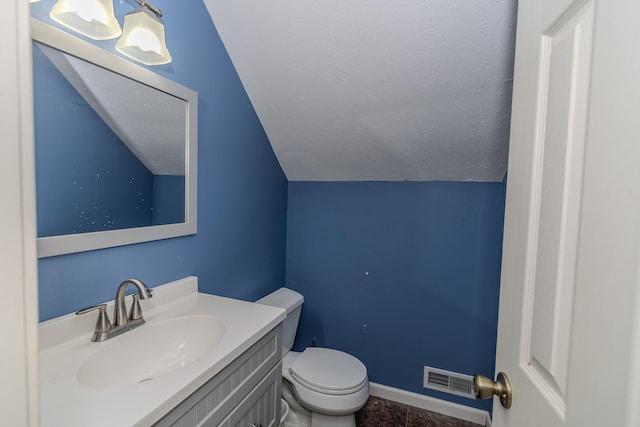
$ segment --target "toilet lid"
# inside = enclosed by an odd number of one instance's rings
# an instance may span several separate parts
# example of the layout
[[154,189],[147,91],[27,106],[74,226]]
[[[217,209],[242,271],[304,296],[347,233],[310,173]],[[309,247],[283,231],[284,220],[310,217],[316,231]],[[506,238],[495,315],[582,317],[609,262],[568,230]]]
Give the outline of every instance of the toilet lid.
[[328,394],[348,394],[359,390],[367,381],[367,370],[363,363],[353,356],[340,351],[323,348],[311,347],[304,350],[291,365],[290,370],[291,376],[303,385],[315,390]]

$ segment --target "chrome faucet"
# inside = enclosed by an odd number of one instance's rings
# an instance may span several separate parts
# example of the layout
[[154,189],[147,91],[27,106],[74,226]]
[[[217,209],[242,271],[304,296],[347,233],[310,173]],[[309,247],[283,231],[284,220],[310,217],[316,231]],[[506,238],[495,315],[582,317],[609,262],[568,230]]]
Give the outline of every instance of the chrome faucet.
[[[112,325],[106,312],[106,304],[102,304],[90,307],[77,311],[76,315],[84,314],[95,310],[99,311],[98,319],[96,323],[95,330],[91,340],[95,342],[101,342],[127,332],[140,326],[145,323],[139,301],[140,298],[145,299],[153,297],[151,291],[141,280],[131,278],[126,280],[119,285],[116,295],[113,315],[114,321]],[[128,317],[126,312],[125,297],[125,293],[129,284],[133,284],[137,287],[138,291],[133,297],[132,305]]]
[[[142,319],[142,323],[144,323],[139,302],[139,298],[146,299],[151,297],[151,291],[141,280],[131,278],[133,279],[128,279],[121,283],[116,294],[114,310],[114,326],[116,327],[125,325],[131,321]],[[135,285],[139,292],[133,296],[133,301],[129,318],[127,318],[125,302],[125,293],[126,289],[129,284]]]

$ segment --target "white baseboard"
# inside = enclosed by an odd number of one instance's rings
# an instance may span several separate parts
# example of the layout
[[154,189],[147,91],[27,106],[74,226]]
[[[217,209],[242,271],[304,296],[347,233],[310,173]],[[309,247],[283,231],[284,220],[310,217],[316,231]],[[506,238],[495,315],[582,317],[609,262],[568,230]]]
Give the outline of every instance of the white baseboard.
[[449,416],[489,427],[491,427],[491,418],[489,412],[482,410],[415,393],[383,385],[371,382],[370,385],[370,395],[397,402]]

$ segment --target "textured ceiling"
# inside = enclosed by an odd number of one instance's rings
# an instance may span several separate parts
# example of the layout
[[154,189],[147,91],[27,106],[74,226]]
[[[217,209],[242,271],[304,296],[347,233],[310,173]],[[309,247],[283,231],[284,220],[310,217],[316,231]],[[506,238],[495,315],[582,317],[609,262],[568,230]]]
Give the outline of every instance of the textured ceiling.
[[221,0],[204,1],[288,179],[292,181],[500,181],[506,172],[514,47],[516,0],[453,1],[449,0],[385,0],[381,1],[307,0],[285,1]]

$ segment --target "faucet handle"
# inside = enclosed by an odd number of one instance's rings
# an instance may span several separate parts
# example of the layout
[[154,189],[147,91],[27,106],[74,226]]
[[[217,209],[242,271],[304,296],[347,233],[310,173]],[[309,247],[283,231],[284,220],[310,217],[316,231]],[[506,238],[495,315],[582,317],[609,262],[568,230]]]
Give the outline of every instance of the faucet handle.
[[128,319],[131,320],[136,320],[142,318],[142,312],[139,301],[140,297],[139,293],[135,293],[134,295],[133,293],[133,299]]
[[82,309],[76,312],[76,315],[80,315],[91,312],[95,310],[99,310],[98,318],[95,326],[94,337],[95,339],[99,334],[103,334],[111,330],[111,324],[108,316],[106,312],[107,304],[100,304],[98,305]]

